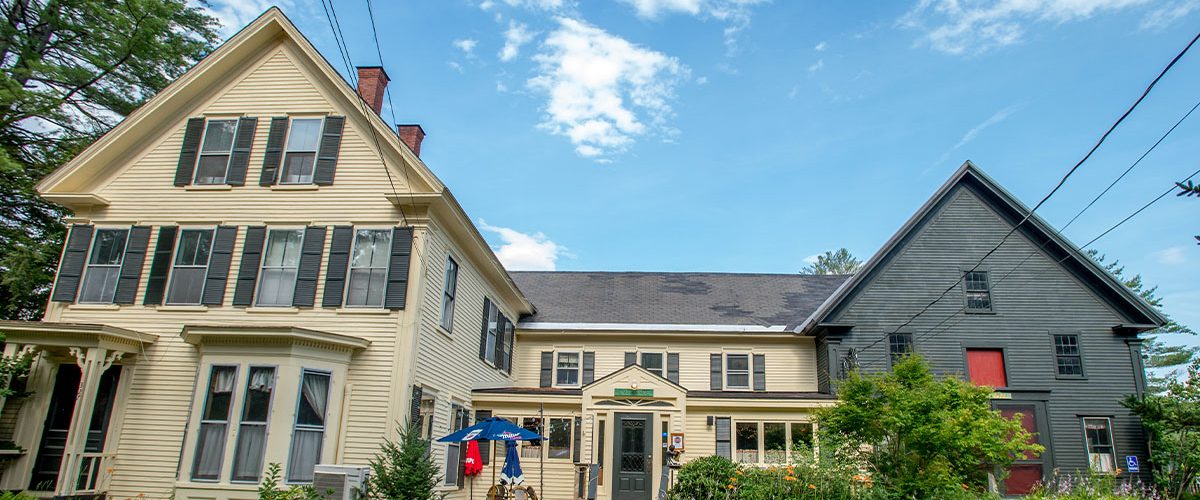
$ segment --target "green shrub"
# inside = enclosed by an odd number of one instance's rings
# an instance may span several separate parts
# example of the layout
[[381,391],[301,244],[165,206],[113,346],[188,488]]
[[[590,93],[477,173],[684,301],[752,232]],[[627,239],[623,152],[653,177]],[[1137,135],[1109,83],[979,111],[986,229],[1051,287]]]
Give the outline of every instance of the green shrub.
[[281,465],[277,463],[270,463],[258,489],[259,500],[326,500],[328,496],[320,494],[310,485],[293,485],[285,489],[280,487],[281,477]]
[[688,462],[678,471],[674,486],[670,492],[670,498],[677,500],[721,500],[726,499],[731,485],[731,479],[735,477],[739,468],[727,458],[716,456],[708,456],[695,459]]
[[1111,473],[1093,472],[1086,474],[1074,474],[1062,475],[1056,470],[1053,477],[1046,483],[1038,485],[1034,491],[1025,498],[1035,500],[1101,500],[1134,499],[1156,500],[1163,498],[1152,487],[1143,484],[1135,478],[1122,479],[1116,474]]
[[435,490],[442,479],[438,468],[429,455],[430,442],[421,438],[418,427],[409,427],[402,430],[397,443],[386,439],[380,451],[370,462],[371,473],[367,488],[369,498],[391,499],[398,498],[417,500],[434,500],[444,497]]

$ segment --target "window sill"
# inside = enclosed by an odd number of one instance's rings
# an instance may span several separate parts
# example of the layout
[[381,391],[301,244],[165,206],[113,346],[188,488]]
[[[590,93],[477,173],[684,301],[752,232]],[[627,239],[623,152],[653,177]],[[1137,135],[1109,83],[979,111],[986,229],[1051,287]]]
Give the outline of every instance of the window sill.
[[1086,376],[1073,375],[1056,375],[1056,380],[1061,380],[1082,381],[1086,381],[1088,380]]
[[277,184],[269,186],[272,191],[314,191],[319,190],[320,186],[313,184]]
[[181,489],[200,490],[228,490],[230,489],[242,491],[256,491],[258,487],[257,483],[239,482],[201,481],[197,480],[187,481],[176,481],[176,487]]
[[997,313],[993,310],[974,310],[964,309],[964,314],[975,315],[994,315]]
[[233,186],[226,184],[213,184],[211,185],[188,185],[184,187],[186,191],[231,191]]
[[438,324],[435,329],[442,334],[450,338],[454,338],[451,331],[446,329],[443,325]]
[[78,303],[69,305],[69,309],[76,310],[119,310],[121,306],[118,304],[104,304],[98,303],[94,304],[90,303]]
[[341,315],[390,315],[393,311],[389,309],[380,307],[343,307],[335,310],[335,313]]
[[155,307],[156,311],[173,312],[205,312],[209,309],[207,305],[188,305],[180,304],[178,305],[160,305]]
[[251,313],[272,313],[295,314],[299,313],[301,309],[294,307],[282,307],[260,306],[246,307],[244,312]]

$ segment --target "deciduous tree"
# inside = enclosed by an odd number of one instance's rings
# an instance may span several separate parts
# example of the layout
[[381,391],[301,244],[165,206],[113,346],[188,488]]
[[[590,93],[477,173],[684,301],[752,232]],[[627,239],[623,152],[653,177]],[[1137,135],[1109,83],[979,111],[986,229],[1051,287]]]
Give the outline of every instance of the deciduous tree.
[[800,270],[801,274],[823,275],[836,274],[853,274],[859,271],[863,264],[860,260],[855,257],[845,248],[841,248],[835,251],[827,251],[820,255],[816,256],[816,261]]

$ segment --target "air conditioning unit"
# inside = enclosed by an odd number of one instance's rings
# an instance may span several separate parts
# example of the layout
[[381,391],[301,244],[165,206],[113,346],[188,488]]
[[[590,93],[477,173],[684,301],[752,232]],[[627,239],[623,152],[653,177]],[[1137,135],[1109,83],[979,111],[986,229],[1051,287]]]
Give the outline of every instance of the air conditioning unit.
[[361,497],[367,483],[370,468],[362,466],[337,465],[329,464],[318,464],[315,468],[313,486],[316,491],[325,498],[332,500],[355,500]]

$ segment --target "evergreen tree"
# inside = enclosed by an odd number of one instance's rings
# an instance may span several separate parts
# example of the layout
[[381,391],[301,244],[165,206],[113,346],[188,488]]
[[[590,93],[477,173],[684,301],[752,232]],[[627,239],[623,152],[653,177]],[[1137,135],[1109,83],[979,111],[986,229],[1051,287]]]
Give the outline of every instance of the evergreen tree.
[[385,440],[380,451],[369,463],[371,470],[368,491],[368,498],[390,499],[432,500],[443,498],[436,490],[442,478],[438,467],[429,455],[430,441],[422,438],[418,427],[411,426],[401,430],[398,441]]
[[216,20],[185,0],[0,0],[0,131],[0,317],[8,319],[40,319],[52,283],[65,231],[61,220],[67,210],[37,197],[33,185],[60,166],[180,75],[211,50],[216,40]]
[[835,251],[827,251],[816,257],[816,261],[812,264],[804,267],[800,272],[801,274],[818,275],[847,274],[853,274],[859,271],[863,264],[860,260],[855,257],[845,248],[841,248]]

